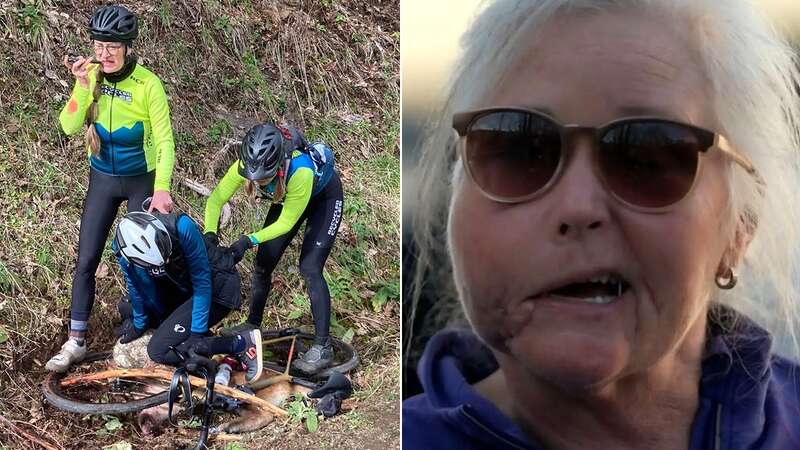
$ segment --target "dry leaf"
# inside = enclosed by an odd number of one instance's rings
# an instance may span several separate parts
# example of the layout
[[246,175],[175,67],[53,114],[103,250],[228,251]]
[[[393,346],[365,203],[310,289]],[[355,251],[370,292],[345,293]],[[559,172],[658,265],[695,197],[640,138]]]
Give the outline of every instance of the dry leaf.
[[98,267],[98,268],[95,274],[96,278],[103,278],[107,277],[109,272],[109,268],[107,264],[103,263]]

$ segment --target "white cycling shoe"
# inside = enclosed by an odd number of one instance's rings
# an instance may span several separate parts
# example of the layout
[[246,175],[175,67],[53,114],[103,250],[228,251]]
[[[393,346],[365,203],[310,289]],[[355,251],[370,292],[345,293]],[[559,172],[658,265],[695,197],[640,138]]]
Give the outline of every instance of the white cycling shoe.
[[49,360],[45,366],[46,370],[53,372],[62,373],[67,371],[73,363],[77,363],[83,360],[87,352],[86,345],[80,345],[73,339],[69,338],[62,346],[60,351]]

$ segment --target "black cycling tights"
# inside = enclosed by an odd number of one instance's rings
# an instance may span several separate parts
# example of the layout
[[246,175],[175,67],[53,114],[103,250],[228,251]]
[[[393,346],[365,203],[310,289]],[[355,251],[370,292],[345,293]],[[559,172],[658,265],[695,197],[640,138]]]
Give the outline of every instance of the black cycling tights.
[[[328,286],[323,277],[323,267],[333,245],[341,220],[343,201],[343,193],[340,178],[336,173],[322,191],[310,199],[305,211],[291,230],[283,235],[259,245],[252,281],[252,292],[248,322],[260,327],[267,298],[271,288],[271,275],[284,252],[304,221],[307,221],[299,261],[299,271],[305,281],[310,300],[315,329],[316,343],[321,343],[329,337],[331,302]],[[272,204],[269,209],[264,226],[268,226],[277,220],[282,210],[282,205]]]
[[155,171],[136,176],[109,176],[91,168],[88,191],[85,199],[80,226],[78,259],[73,278],[71,312],[71,319],[77,321],[88,321],[94,301],[96,284],[95,275],[109,232],[121,203],[127,200],[129,211],[139,211],[144,200],[153,194]]
[[[170,349],[171,345],[185,357],[189,349],[189,344],[187,340],[191,334],[193,304],[191,296],[168,314],[169,315],[159,322],[155,317],[150,318],[156,322],[152,324],[155,329],[147,348],[149,358],[156,363],[177,366],[181,366],[182,358]],[[206,337],[201,341],[194,343],[194,350],[201,355],[209,357],[218,354],[234,354],[242,350],[237,348],[240,340],[237,336],[226,336],[222,337],[210,336],[206,332]],[[209,309],[208,328],[212,327],[223,320],[232,311],[228,307],[212,302]],[[133,314],[131,303],[125,299],[118,303],[118,309],[123,320],[132,320]]]

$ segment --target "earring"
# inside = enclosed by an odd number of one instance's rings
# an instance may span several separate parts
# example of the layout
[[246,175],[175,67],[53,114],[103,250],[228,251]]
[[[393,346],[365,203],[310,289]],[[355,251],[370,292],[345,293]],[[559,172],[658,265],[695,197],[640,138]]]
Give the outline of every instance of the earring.
[[738,279],[732,267],[728,267],[723,275],[717,275],[715,279],[716,285],[721,289],[728,290],[733,288],[737,283]]

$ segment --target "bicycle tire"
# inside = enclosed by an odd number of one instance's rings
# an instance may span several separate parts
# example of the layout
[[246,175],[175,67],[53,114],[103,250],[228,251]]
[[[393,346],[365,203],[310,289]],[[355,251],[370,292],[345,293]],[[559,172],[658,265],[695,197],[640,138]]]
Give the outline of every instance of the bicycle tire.
[[[331,336],[331,342],[334,348],[334,358],[340,362],[313,375],[308,375],[291,368],[289,374],[297,378],[303,378],[313,380],[324,379],[330,377],[333,372],[347,373],[355,369],[358,365],[360,361],[358,354],[353,346],[335,337]],[[262,330],[262,339],[266,340],[282,336],[282,332],[278,330]],[[274,371],[281,372],[285,371],[285,365],[278,364],[264,360],[264,366]],[[297,334],[297,338],[308,341],[313,341],[315,335],[303,332]],[[294,357],[297,357],[299,351],[296,347]],[[290,341],[285,341],[285,345],[288,346]]]
[[[69,397],[61,390],[60,382],[67,373],[60,373],[50,372],[40,386],[48,402],[57,408],[65,411],[83,414],[105,414],[112,415],[138,412],[144,409],[166,403],[168,399],[168,391],[166,390],[162,393],[153,394],[144,398],[125,402],[111,403],[95,403],[73,399]],[[97,352],[88,354],[80,364],[90,363],[109,359],[113,356],[111,351]]]

